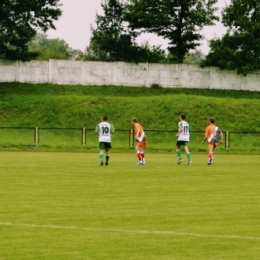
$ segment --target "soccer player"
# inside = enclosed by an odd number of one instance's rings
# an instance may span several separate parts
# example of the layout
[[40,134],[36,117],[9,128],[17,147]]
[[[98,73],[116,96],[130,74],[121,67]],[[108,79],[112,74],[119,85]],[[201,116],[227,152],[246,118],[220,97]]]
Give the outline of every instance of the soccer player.
[[114,126],[111,124],[107,122],[107,116],[103,116],[102,121],[96,126],[95,131],[98,136],[99,134],[99,144],[100,152],[99,156],[100,160],[100,165],[103,166],[104,164],[104,151],[106,152],[105,163],[106,167],[107,166],[110,158],[110,154],[109,151],[112,147],[111,145],[112,137],[111,139],[113,132],[114,134]]
[[[219,142],[220,144],[223,143],[223,133],[220,128],[215,125],[215,120],[212,116],[209,120],[209,126],[206,128],[205,132],[205,136],[202,142],[203,144],[207,139],[208,141],[208,165],[214,164],[213,163],[213,152]],[[220,137],[220,141],[219,139]]]
[[146,146],[147,142],[146,136],[142,126],[139,124],[137,118],[133,118],[132,121],[133,126],[134,124],[135,132],[135,136],[137,143],[135,148],[138,159],[138,163],[135,164],[137,165],[144,165],[146,164],[144,150]]
[[178,164],[181,164],[183,161],[181,154],[180,147],[183,146],[187,157],[188,163],[189,166],[192,163],[191,156],[188,145],[189,144],[190,136],[190,128],[189,124],[185,120],[185,114],[181,114],[179,118],[180,120],[178,123],[178,132],[176,135],[177,139],[176,146],[176,152],[178,159]]

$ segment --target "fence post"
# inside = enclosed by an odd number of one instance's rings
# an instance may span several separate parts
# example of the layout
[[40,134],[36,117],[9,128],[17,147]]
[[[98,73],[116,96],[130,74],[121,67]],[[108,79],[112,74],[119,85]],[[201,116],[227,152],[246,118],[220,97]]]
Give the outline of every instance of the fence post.
[[34,142],[36,145],[39,144],[39,128],[37,127],[35,127],[34,132]]
[[230,132],[226,131],[225,136],[225,148],[229,148],[229,133]]
[[86,145],[86,131],[85,127],[83,127],[82,132],[82,139],[81,137],[82,143],[81,141],[82,145]]

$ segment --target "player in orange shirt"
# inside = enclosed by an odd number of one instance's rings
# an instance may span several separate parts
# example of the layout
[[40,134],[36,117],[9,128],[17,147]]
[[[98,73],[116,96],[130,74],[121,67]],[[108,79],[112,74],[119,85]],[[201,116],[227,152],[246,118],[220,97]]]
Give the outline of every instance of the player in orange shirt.
[[[223,133],[220,128],[215,125],[215,120],[212,116],[209,120],[209,125],[206,129],[205,132],[205,136],[202,142],[203,144],[207,139],[208,141],[208,165],[214,164],[213,163],[213,151],[216,147],[219,141],[220,144],[223,143]],[[219,139],[220,137],[220,141]]]
[[146,136],[142,126],[139,124],[137,118],[133,118],[132,121],[133,126],[134,124],[135,132],[135,136],[137,143],[135,148],[138,159],[139,162],[135,165],[145,165],[145,157],[144,150],[146,146],[147,142]]

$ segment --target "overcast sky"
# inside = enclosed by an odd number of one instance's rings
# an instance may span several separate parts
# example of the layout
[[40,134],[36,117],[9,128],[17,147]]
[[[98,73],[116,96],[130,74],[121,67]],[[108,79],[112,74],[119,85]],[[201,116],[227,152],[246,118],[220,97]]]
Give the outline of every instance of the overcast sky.
[[[83,51],[89,45],[91,34],[90,28],[91,24],[95,26],[95,21],[96,13],[102,14],[101,0],[60,0],[62,12],[62,16],[55,23],[56,30],[48,30],[47,35],[51,38],[57,38],[65,40],[71,48],[75,49],[79,49]],[[208,40],[212,39],[215,36],[220,36],[224,34],[226,30],[221,24],[222,23],[217,23],[216,26],[206,27],[203,32],[205,39],[202,43],[203,44],[199,49],[203,51],[205,54],[209,51],[208,44]],[[158,37],[151,34],[147,34],[137,39],[139,44],[145,41],[145,40],[149,40],[149,45],[162,45],[163,49],[167,47],[166,41]],[[230,3],[230,0],[219,0],[216,6],[220,8],[218,15],[224,6]]]

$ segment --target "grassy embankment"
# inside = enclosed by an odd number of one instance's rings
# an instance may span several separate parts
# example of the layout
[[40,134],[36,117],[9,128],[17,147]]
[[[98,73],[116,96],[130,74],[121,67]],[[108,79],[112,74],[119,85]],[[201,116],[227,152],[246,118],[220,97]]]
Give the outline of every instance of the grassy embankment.
[[[146,130],[176,131],[179,113],[185,112],[193,131],[191,146],[194,152],[204,152],[207,148],[200,144],[209,116],[214,116],[218,124],[223,131],[236,132],[260,132],[259,110],[260,106],[260,92],[218,90],[202,89],[163,89],[159,88],[100,86],[65,86],[45,84],[0,83],[0,126],[11,127],[67,128],[81,128],[94,129],[95,125],[99,122],[102,115],[107,114],[110,122],[114,124],[116,130],[127,130],[131,128],[131,117],[137,117]],[[80,144],[81,135],[80,130],[55,131],[40,130],[40,143],[38,147],[64,149],[71,147],[76,150],[85,150],[92,147],[96,147],[97,138],[92,131],[87,132],[87,146],[82,148]],[[33,130],[20,130],[0,129],[0,145],[8,148],[22,145],[33,145]],[[256,153],[260,152],[259,134],[239,134],[231,133],[231,145],[229,151],[234,152],[241,152]],[[149,148],[152,152],[158,150],[173,151],[175,140],[173,132],[165,133],[148,132]],[[128,148],[128,132],[118,131],[114,138],[114,148]],[[219,151],[227,150],[220,146]]]

